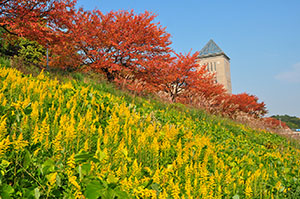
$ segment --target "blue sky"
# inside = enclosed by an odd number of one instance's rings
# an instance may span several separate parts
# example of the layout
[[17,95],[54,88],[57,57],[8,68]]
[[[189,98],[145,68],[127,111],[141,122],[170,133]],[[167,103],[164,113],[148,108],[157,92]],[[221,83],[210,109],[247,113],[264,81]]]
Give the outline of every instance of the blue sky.
[[212,38],[219,46],[231,59],[231,71],[233,92],[234,94],[245,92],[258,96],[260,100],[265,102],[269,111],[269,115],[280,114],[286,114],[300,117],[300,0],[250,0],[246,1],[230,0],[180,0],[153,0],[149,1],[133,0],[78,0],[78,6],[81,6],[88,10],[96,8],[105,13],[111,10],[129,10],[133,9],[137,14],[146,10],[151,11],[158,15],[155,21],[159,21],[163,27],[167,27],[167,31],[172,35],[172,48],[179,52],[188,53],[192,48],[192,52],[199,51]]

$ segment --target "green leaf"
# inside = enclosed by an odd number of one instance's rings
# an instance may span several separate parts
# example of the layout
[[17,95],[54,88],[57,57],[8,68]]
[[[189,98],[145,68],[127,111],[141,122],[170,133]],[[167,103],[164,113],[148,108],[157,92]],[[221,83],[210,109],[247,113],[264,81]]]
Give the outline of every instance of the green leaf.
[[290,172],[290,168],[284,168],[284,172],[285,174]]
[[95,163],[99,163],[100,162],[99,159],[98,159],[94,157],[90,159],[91,161]]
[[3,184],[1,192],[1,195],[2,199],[8,199],[13,198],[11,197],[14,192],[14,191],[13,187],[7,184]]
[[46,175],[54,171],[55,165],[54,161],[51,159],[47,159],[49,160],[46,160],[42,166],[42,172],[45,176]]
[[91,169],[91,164],[89,163],[85,163],[87,164],[83,164],[81,167],[81,172],[83,176],[88,175]]
[[162,190],[159,184],[155,183],[153,183],[152,185],[151,183],[151,188],[157,192],[158,195]]
[[61,179],[58,173],[56,176],[56,182],[57,186],[61,187]]
[[240,199],[239,195],[237,194],[233,196],[232,199]]
[[101,150],[100,151],[96,151],[96,155],[99,160],[102,161],[104,158],[105,160],[106,154],[106,153]]
[[2,159],[0,166],[2,169],[6,169],[10,164],[10,162],[6,160]]
[[23,109],[25,110],[23,110],[26,115],[28,115],[32,112],[31,103],[31,102]]
[[285,187],[283,185],[279,190],[279,192],[283,192],[285,189]]
[[82,167],[83,166],[79,165],[78,170],[80,180],[82,180],[83,176],[82,175]]
[[104,197],[102,198],[113,199],[116,197],[116,194],[114,190],[112,189],[107,189],[109,190],[105,190],[104,194],[103,192],[104,196],[103,194]]
[[118,196],[118,198],[123,199],[128,199],[129,198],[128,194],[124,191],[122,191],[118,189],[116,190],[114,190],[116,196]]
[[40,197],[40,192],[38,187],[34,189],[34,195],[36,199],[39,199]]
[[25,154],[23,162],[23,166],[26,170],[28,168],[31,162],[31,156],[29,151],[27,150],[25,150]]
[[148,183],[146,184],[144,188],[149,188],[150,184],[151,186],[153,182],[153,179],[150,179]]
[[91,182],[87,185],[86,190],[84,194],[85,195],[87,199],[97,199],[102,195],[101,193],[103,192],[104,188],[98,180],[95,180]]
[[91,154],[86,152],[82,152],[80,153],[75,155],[74,157],[76,162],[85,162],[94,156],[92,155],[94,154]]
[[20,122],[20,118],[21,114],[17,111],[16,112],[16,121],[19,123]]

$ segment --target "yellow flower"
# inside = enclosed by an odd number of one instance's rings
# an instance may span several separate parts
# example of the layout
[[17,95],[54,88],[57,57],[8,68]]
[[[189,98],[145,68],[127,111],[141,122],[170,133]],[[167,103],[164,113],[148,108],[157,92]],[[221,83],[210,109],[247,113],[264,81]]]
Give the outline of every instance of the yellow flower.
[[44,138],[42,136],[44,135],[40,135],[39,131],[38,124],[36,124],[32,135],[32,139],[31,137],[33,143],[35,144],[39,142],[37,141],[42,141],[40,140]]
[[61,87],[63,90],[68,89],[74,89],[72,84],[71,81],[70,81],[66,83],[61,86]]
[[[66,133],[65,136],[67,142],[69,143],[73,141],[75,139],[76,133],[74,125],[75,124],[71,122],[67,127],[66,131],[64,132]],[[72,144],[71,146],[73,146]]]
[[103,138],[103,142],[105,146],[108,144],[109,137],[108,133],[105,133]]
[[8,148],[11,143],[10,144],[9,136],[7,136],[7,137],[1,140],[0,143],[0,157],[4,154],[5,154]]
[[151,119],[151,114],[148,114],[147,119],[146,117],[146,122],[149,123],[150,123]]
[[179,197],[180,192],[179,183],[178,182],[175,184],[172,183],[173,186],[171,187],[172,191],[172,195],[174,199],[180,199],[180,195]]
[[0,120],[0,140],[2,140],[7,130],[6,129],[6,121],[7,117],[6,119],[5,115],[1,117]]
[[151,149],[152,149],[154,154],[158,154],[159,150],[159,144],[157,138],[158,137],[154,137],[152,142],[151,145]]
[[129,179],[125,178],[122,180],[121,179],[120,185],[121,183],[122,187],[124,187],[125,190],[127,190],[131,189],[133,184],[131,178],[131,176]]
[[156,191],[154,190],[147,189],[140,187],[136,188],[133,191],[134,195],[138,198],[156,198]]
[[138,164],[136,159],[135,159],[132,166],[132,175],[135,176],[138,172],[139,174],[140,168]]
[[75,154],[74,153],[68,158],[67,165],[71,168],[75,168],[76,164],[75,163],[75,157],[74,159]]
[[158,169],[157,168],[152,178],[154,183],[160,184],[158,183],[160,183],[160,170]]
[[40,148],[38,148],[33,152],[33,156],[37,156],[39,151],[40,151]]
[[245,194],[247,198],[251,198],[252,194],[252,189],[250,184],[250,180],[247,180],[246,183]]
[[56,181],[57,173],[57,172],[53,173],[52,173],[48,175],[48,181],[51,187],[52,186],[53,186]]
[[274,172],[274,177],[278,178],[276,177],[278,177],[276,170]]
[[76,179],[78,178],[75,176],[70,176],[69,178],[69,182],[73,185],[78,189],[80,190],[80,186],[77,182]]
[[103,131],[101,127],[102,126],[99,126],[97,132],[98,132],[98,136],[101,138],[103,135]]
[[88,151],[89,149],[89,140],[87,139],[84,144],[84,151]]
[[4,100],[2,102],[2,106],[6,106],[7,102],[7,99],[5,97]]
[[44,72],[43,69],[37,77],[38,80],[42,80],[46,79],[45,74],[44,76]]
[[14,146],[14,150],[17,152],[21,151],[28,145],[28,141],[24,140],[23,141],[23,136],[22,132],[21,132],[16,140],[16,134],[13,134],[12,138],[13,142],[12,142]]
[[186,181],[185,186],[185,190],[188,197],[189,198],[191,198],[191,192],[192,190],[191,181],[189,177]]
[[282,186],[281,187],[281,183],[282,182],[278,181],[275,186],[275,190],[276,188],[278,192],[280,190]]
[[114,111],[112,114],[112,117],[109,119],[108,124],[105,130],[106,130],[106,133],[110,133],[110,134],[114,135],[119,132],[120,127],[119,123],[119,119]]
[[22,106],[22,102],[20,101],[16,101],[18,102],[12,102],[11,106],[14,107],[15,107],[16,110],[19,110]]
[[61,131],[59,131],[55,138],[52,142],[54,150],[55,153],[61,151],[63,148],[61,144],[63,138],[62,137]]
[[165,188],[164,190],[163,188],[163,191],[159,196],[160,199],[167,199],[168,195]]

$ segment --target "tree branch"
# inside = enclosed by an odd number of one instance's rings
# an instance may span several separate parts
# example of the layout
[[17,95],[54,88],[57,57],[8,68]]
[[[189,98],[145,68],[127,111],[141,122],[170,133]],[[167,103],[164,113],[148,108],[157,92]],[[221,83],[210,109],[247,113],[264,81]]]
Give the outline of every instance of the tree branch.
[[8,33],[16,36],[20,36],[19,35],[13,32],[12,32],[6,28],[7,24],[3,25],[0,25],[0,27],[1,27]]

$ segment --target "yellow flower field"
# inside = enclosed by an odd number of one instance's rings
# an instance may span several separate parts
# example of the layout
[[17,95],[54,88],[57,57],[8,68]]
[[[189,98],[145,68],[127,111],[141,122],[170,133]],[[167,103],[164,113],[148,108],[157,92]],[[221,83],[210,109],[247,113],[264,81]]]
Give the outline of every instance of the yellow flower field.
[[43,73],[36,77],[26,76],[14,69],[0,67],[0,194],[2,198],[160,198],[289,198],[300,198],[300,151],[297,146],[293,146],[285,139],[267,132],[253,130],[243,125],[220,118],[207,115],[199,111],[179,108],[175,105],[161,106],[146,100],[129,100],[101,90],[95,86],[73,81],[63,83],[50,79]]

